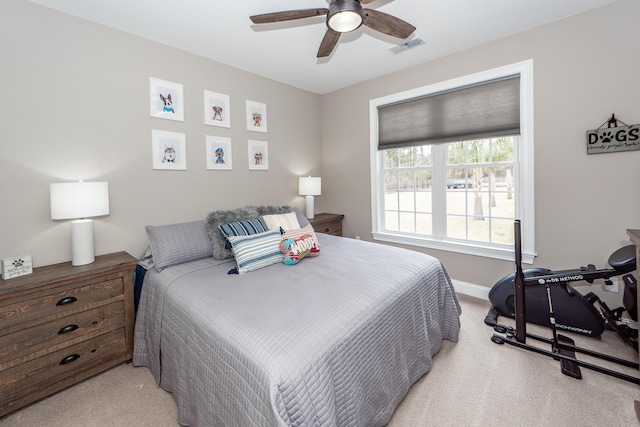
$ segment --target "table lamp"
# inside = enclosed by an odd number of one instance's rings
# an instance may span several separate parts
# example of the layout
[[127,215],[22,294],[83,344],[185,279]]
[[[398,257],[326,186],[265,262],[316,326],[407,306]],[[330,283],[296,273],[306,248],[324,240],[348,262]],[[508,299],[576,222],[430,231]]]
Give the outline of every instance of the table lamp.
[[306,216],[309,220],[314,218],[314,196],[318,196],[321,195],[321,178],[308,176],[309,177],[299,177],[299,195],[305,196],[306,206]]
[[86,218],[109,215],[109,201],[108,182],[80,182],[54,183],[50,184],[50,194],[51,216],[52,220],[74,219],[71,224],[72,236],[72,265],[77,266],[89,264],[95,262],[95,254],[93,221]]

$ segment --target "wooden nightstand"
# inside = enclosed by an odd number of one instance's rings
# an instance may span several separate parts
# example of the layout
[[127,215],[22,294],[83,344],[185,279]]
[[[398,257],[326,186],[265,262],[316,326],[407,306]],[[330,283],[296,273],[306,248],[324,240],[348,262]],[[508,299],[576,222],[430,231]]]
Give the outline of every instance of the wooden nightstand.
[[345,216],[341,214],[321,213],[314,216],[314,218],[309,220],[309,221],[316,232],[329,234],[338,236],[342,236],[342,221]]
[[70,262],[35,268],[31,274],[0,282],[0,417],[132,358],[133,352],[134,312],[134,271],[138,260],[124,252],[95,257],[95,263],[74,267]]

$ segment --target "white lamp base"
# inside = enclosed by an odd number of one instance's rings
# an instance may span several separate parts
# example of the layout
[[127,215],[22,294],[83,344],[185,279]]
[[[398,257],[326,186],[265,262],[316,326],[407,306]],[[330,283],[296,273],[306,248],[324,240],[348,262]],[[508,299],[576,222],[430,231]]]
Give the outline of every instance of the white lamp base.
[[95,257],[93,221],[89,219],[84,219],[82,220],[75,220],[71,222],[72,234],[72,265],[77,266],[89,264],[95,262]]
[[314,196],[311,196],[307,195],[306,197],[305,195],[306,207],[306,216],[309,220],[314,218]]

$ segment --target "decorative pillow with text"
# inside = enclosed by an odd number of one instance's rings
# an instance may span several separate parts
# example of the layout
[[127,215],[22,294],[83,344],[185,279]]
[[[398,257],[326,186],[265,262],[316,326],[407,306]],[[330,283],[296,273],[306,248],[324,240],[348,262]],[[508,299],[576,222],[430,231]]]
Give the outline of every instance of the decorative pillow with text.
[[289,265],[294,265],[300,262],[304,258],[308,256],[314,257],[318,255],[320,251],[316,236],[307,234],[294,239],[295,238],[284,238],[280,244],[280,250],[284,255],[284,264]]
[[286,231],[282,234],[282,239],[292,239],[296,240],[304,236],[310,236],[311,240],[315,246],[315,250],[313,252],[310,256],[317,256],[320,252],[320,245],[314,230],[310,223],[307,226],[300,228],[292,230]]

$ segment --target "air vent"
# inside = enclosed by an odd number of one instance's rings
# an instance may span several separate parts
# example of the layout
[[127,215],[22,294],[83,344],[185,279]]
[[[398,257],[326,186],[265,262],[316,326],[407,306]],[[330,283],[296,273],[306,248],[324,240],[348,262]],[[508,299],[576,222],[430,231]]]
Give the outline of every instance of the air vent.
[[393,48],[387,49],[394,54],[398,54],[423,44],[426,42],[420,38],[415,38],[402,45],[391,47]]

